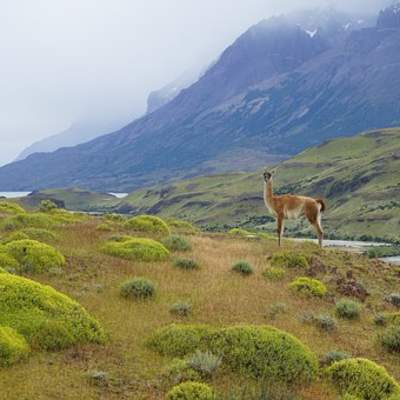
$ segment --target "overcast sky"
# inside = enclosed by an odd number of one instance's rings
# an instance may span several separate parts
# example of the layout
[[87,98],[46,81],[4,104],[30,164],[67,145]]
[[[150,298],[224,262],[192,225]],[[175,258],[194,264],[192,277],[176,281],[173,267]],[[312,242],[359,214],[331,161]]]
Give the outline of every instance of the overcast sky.
[[338,0],[334,1],[314,0],[307,1],[287,0],[36,0],[0,0],[0,164],[10,161],[25,147],[35,141],[66,129],[75,121],[87,117],[114,120],[127,121],[145,111],[146,97],[150,91],[163,86],[186,70],[201,65],[206,65],[217,57],[226,46],[251,25],[266,17],[295,9],[334,5],[338,9],[350,10],[375,11],[388,2],[384,0]]

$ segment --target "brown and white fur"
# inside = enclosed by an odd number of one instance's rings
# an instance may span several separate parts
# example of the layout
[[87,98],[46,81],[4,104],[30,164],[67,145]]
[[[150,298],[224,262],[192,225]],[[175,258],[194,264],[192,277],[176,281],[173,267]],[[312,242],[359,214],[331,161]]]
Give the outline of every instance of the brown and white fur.
[[321,199],[316,199],[309,197],[293,195],[287,195],[275,196],[273,193],[273,183],[272,174],[266,170],[264,173],[264,201],[267,208],[276,218],[277,222],[278,243],[281,247],[281,241],[284,229],[284,219],[296,219],[304,215],[314,228],[317,234],[320,247],[322,247],[323,237],[323,231],[321,225],[321,213],[325,211],[326,207],[325,202]]

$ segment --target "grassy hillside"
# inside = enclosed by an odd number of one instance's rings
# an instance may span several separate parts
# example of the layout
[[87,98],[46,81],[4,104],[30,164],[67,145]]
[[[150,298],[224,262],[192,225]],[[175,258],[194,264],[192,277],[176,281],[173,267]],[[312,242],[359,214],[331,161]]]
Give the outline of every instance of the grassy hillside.
[[[81,216],[76,217],[60,212],[22,214],[20,210],[4,206],[0,218],[0,242],[6,243],[24,232],[47,228],[53,235],[47,235],[47,241],[65,256],[66,266],[40,273],[24,272],[25,276],[50,286],[78,301],[104,328],[107,337],[102,344],[82,343],[40,352],[32,343],[31,354],[8,367],[0,366],[0,400],[32,399],[45,400],[59,398],[65,400],[163,399],[168,390],[190,373],[182,367],[189,356],[177,356],[184,361],[173,361],[174,356],[160,355],[150,343],[158,329],[175,324],[190,325],[194,330],[197,324],[206,324],[215,329],[223,327],[250,325],[255,329],[268,325],[293,335],[300,341],[296,346],[304,346],[321,361],[319,372],[311,381],[295,381],[288,387],[266,378],[253,379],[244,365],[242,370],[235,369],[235,359],[224,358],[216,370],[194,378],[204,382],[216,392],[218,400],[257,400],[262,399],[337,400],[339,386],[330,384],[322,372],[335,357],[364,357],[382,365],[395,379],[400,380],[398,354],[387,351],[379,338],[399,325],[386,319],[395,314],[383,314],[397,311],[396,295],[388,296],[398,290],[399,278],[397,269],[359,255],[353,255],[334,250],[321,250],[314,245],[285,242],[283,253],[277,249],[275,240],[261,239],[246,239],[222,233],[198,233],[182,238],[191,246],[183,251],[173,250],[166,260],[145,262],[137,257],[128,259],[104,253],[104,243],[127,243],[121,235],[130,235],[136,239],[144,236],[168,243],[158,231],[134,232],[121,220]],[[155,294],[145,299],[121,296],[120,285],[127,280],[138,277],[148,279],[154,284]],[[299,293],[289,285],[300,276],[311,276],[326,285],[327,293],[318,292],[316,296]],[[346,295],[355,296],[356,316],[342,309],[337,303]],[[232,265],[242,259],[251,265],[252,273],[245,275],[232,270]],[[167,348],[196,345],[196,336],[180,344],[181,337],[173,335]],[[183,269],[176,266],[176,258],[192,259],[199,265],[197,269]],[[274,362],[283,362],[280,375],[291,373],[285,360],[289,355],[287,348]],[[252,349],[254,337],[244,335],[240,342]],[[368,380],[375,390],[380,385],[375,376]],[[266,397],[264,382],[275,394]],[[279,346],[266,336],[267,345]],[[210,361],[202,361],[200,365],[210,365]],[[8,269],[3,258],[1,267]],[[1,307],[4,291],[0,290]],[[49,339],[56,340],[49,332]],[[383,396],[376,399],[389,399]]]
[[[354,137],[337,139],[310,149],[276,167],[275,183],[276,193],[293,193],[324,197],[327,201],[328,207],[323,223],[331,237],[361,236],[366,235],[394,240],[399,240],[400,221],[400,129],[387,129],[362,134]],[[148,212],[166,216],[173,216],[187,219],[203,225],[255,226],[265,224],[266,229],[274,229],[263,203],[262,197],[263,183],[261,171],[260,172],[195,178],[134,192],[124,200],[137,208],[137,212]],[[295,232],[307,233],[308,229],[306,223],[290,223],[287,228]]]

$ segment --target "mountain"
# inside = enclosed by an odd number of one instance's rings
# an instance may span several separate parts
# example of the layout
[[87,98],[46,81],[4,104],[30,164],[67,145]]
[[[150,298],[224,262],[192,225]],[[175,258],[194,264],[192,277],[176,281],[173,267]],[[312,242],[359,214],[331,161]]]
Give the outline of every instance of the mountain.
[[17,156],[16,160],[22,160],[34,153],[43,153],[52,152],[60,148],[75,146],[79,144],[87,142],[95,138],[105,134],[111,131],[119,129],[124,124],[120,121],[104,121],[82,120],[74,123],[67,129],[57,134],[45,138],[34,143],[25,149]]
[[[275,167],[274,185],[277,193],[295,193],[313,196],[321,196],[326,199],[328,206],[323,218],[323,224],[329,237],[356,237],[366,233],[372,238],[385,238],[391,240],[399,240],[400,216],[400,128],[369,132],[349,138],[339,138],[309,149]],[[169,217],[182,218],[210,228],[217,226],[233,226],[252,227],[265,224],[269,230],[275,230],[275,223],[265,208],[263,201],[263,187],[262,170],[252,173],[243,173],[200,177],[152,187],[134,192],[123,200],[134,208],[136,213],[149,213]],[[289,231],[304,233],[309,231],[307,223],[303,222],[287,223]]]
[[396,3],[382,11],[381,10],[378,20],[377,24],[379,28],[394,29],[398,29],[400,26],[400,3]]
[[147,114],[151,113],[160,108],[171,101],[177,96],[179,95],[182,90],[190,86],[197,81],[204,71],[200,71],[196,69],[186,71],[177,79],[161,88],[150,93],[147,100]]
[[338,135],[352,135],[363,130],[400,125],[400,29],[389,29],[379,24],[373,27],[351,30],[343,26],[335,40],[322,31],[311,34],[289,18],[277,17],[262,22],[252,27],[225,50],[219,59],[199,80],[161,108],[137,120],[116,132],[72,148],[61,149],[53,153],[30,156],[26,159],[0,168],[0,186],[4,190],[18,190],[76,186],[105,191],[125,191],[168,180],[231,170],[242,170],[242,154],[247,157],[246,170],[252,170],[268,162],[275,162]]

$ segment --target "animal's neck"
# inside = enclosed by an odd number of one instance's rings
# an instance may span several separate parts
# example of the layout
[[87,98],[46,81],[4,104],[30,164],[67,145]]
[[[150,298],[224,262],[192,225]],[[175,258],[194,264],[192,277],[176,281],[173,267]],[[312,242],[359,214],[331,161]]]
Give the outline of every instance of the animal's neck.
[[270,181],[264,183],[264,200],[267,207],[272,207],[273,205],[273,192],[272,179],[268,180]]

